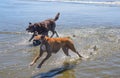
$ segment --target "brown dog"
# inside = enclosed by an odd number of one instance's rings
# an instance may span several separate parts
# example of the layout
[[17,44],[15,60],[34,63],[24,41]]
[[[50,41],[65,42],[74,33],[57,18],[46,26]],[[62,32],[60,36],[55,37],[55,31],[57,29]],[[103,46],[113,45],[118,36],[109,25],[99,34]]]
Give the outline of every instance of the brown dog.
[[43,54],[43,52],[47,52],[47,56],[45,57],[39,65],[38,68],[41,68],[42,64],[48,59],[49,59],[49,58],[52,54],[53,53],[57,53],[62,47],[62,49],[66,56],[69,56],[68,50],[70,49],[71,50],[75,53],[80,57],[82,57],[76,50],[74,46],[73,42],[69,37],[59,38],[50,38],[46,36],[40,35],[38,35],[34,37],[34,40],[40,40],[41,41],[40,50],[39,54],[36,56],[30,64],[31,67],[35,62],[36,64],[36,62]]
[[34,23],[35,24],[29,23],[29,25],[27,29],[26,27],[26,31],[33,33],[32,37],[28,40],[30,41],[34,38],[36,30],[38,33],[39,34],[48,36],[48,31],[51,31],[52,33],[51,37],[53,37],[53,36],[56,32],[57,38],[58,36],[58,35],[56,31],[55,32],[55,28],[56,26],[55,21],[58,20],[60,13],[57,13],[57,14],[54,19],[48,19],[42,22]]

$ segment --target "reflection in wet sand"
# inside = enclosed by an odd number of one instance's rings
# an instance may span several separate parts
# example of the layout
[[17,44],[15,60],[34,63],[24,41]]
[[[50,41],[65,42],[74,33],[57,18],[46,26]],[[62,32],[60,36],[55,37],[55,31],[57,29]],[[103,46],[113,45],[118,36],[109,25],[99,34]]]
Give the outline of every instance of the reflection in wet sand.
[[74,72],[74,70],[72,69],[70,70],[68,70],[64,72],[60,75],[55,78],[76,78]]
[[57,76],[57,78],[75,78],[73,67],[74,69],[79,62],[80,64],[81,59],[79,58],[75,59],[75,58],[72,59],[66,59],[68,60],[64,61],[63,66],[62,66],[58,68],[56,68],[44,73],[39,73],[31,78],[50,78],[59,74],[61,75]]
[[75,68],[73,67],[75,66],[61,66],[63,67],[53,69],[47,72],[43,73],[39,73],[31,78],[50,78],[57,75],[62,73],[63,75],[57,77],[60,78],[71,78],[71,76],[74,76],[72,78],[75,78],[73,71],[71,73],[71,69]]

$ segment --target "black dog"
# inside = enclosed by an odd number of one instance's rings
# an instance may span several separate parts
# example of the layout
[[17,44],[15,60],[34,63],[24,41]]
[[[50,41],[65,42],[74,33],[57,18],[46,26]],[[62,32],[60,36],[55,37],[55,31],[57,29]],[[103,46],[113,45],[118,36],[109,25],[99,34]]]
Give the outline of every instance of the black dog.
[[[56,32],[57,37],[59,37],[56,31],[55,32],[55,28],[56,26],[55,21],[58,20],[60,13],[57,13],[57,14],[54,19],[48,19],[42,22],[34,23],[35,24],[29,23],[29,25],[27,29],[26,27],[26,31],[33,33],[32,37],[28,40],[30,41],[34,38],[35,34],[35,32],[39,32],[37,33],[43,35],[48,36],[48,32],[51,31],[52,33],[51,37],[53,37],[53,36]],[[33,44],[36,43],[34,40]]]

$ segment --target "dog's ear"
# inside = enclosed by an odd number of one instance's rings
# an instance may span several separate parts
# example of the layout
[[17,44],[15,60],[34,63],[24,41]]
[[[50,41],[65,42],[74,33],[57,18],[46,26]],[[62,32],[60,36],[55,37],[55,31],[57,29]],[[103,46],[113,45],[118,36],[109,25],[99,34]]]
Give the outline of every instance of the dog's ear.
[[29,22],[29,26],[30,25],[33,23]]

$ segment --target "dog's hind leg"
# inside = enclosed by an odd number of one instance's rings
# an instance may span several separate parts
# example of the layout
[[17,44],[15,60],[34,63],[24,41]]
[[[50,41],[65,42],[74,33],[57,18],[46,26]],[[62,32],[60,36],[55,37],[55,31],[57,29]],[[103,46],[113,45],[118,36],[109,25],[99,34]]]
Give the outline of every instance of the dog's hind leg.
[[55,33],[55,31],[51,31],[52,33],[51,37],[49,38],[52,38]]
[[58,33],[56,31],[52,31],[51,39],[56,32],[56,36],[59,37]]
[[71,51],[74,52],[80,57],[82,57],[76,50],[73,44],[71,44],[70,46],[69,44],[69,49],[73,50]]
[[62,49],[64,53],[66,56],[70,56],[68,52],[68,48],[64,47],[62,47]]
[[57,37],[59,37],[58,33],[55,31],[53,32],[55,32]]

